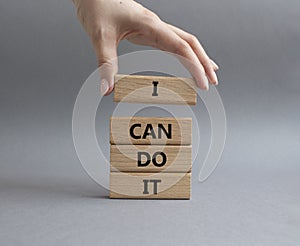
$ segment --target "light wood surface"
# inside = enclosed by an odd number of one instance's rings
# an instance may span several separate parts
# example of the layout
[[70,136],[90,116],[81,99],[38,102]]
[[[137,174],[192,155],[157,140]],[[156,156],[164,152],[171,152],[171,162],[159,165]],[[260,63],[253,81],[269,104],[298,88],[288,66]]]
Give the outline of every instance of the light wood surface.
[[[149,144],[156,145],[191,145],[192,118],[158,118],[136,117],[111,117],[110,124],[110,144],[123,144],[127,145],[132,144],[138,145],[140,144],[145,145]],[[148,135],[144,138],[143,138],[145,131],[149,133],[150,125],[153,127],[154,135]],[[158,125],[160,124],[172,135],[170,136],[165,134]],[[139,136],[140,139],[133,138],[130,132],[131,126],[133,130],[134,136]],[[171,126],[171,130],[169,132],[169,126]]]
[[[190,199],[191,187],[190,185],[191,181],[191,173],[158,173],[151,175],[143,173],[122,173],[110,172],[110,198],[132,198],[155,199]],[[156,184],[157,194],[153,194],[155,193],[155,182]],[[145,190],[145,182],[147,187]]]
[[168,77],[158,76],[125,75],[115,75],[114,100],[116,102],[147,103],[156,104],[182,104],[195,105],[197,101],[196,87],[193,79],[189,78]]
[[111,171],[132,172],[183,172],[185,173],[191,171],[192,159],[192,151],[191,146],[174,146],[166,145],[168,146],[154,145],[111,145],[110,150],[110,159]]

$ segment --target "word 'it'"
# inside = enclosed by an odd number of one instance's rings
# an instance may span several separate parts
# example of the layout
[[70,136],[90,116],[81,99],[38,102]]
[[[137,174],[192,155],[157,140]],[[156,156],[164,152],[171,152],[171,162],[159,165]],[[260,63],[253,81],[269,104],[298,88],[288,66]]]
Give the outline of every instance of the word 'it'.
[[135,133],[135,129],[143,127],[142,126],[142,124],[138,123],[134,124],[130,127],[130,136],[135,139],[145,139],[149,136],[154,139],[161,139],[164,134],[167,139],[172,139],[172,124],[168,124],[168,129],[165,128],[163,124],[157,124],[157,131],[155,131],[153,125],[151,124],[147,124],[143,130],[142,128],[142,134],[137,134]]
[[161,180],[159,179],[149,179],[151,180],[146,179],[144,180],[143,181],[144,185],[144,189],[143,194],[149,194],[148,184],[151,183],[153,183],[153,193],[155,196],[158,192],[158,183],[161,183]]

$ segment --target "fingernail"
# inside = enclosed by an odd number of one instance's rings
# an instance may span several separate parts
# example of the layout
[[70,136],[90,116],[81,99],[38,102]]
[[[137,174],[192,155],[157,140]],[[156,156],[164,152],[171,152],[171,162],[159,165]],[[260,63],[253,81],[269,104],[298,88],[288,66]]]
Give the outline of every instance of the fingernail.
[[219,67],[219,66],[212,60],[211,59],[212,62],[215,66],[218,71]]
[[218,79],[216,73],[213,73],[213,80],[215,85],[218,85]]
[[101,82],[100,88],[102,96],[103,94],[104,96],[107,92],[109,88],[108,81],[106,79],[102,79]]

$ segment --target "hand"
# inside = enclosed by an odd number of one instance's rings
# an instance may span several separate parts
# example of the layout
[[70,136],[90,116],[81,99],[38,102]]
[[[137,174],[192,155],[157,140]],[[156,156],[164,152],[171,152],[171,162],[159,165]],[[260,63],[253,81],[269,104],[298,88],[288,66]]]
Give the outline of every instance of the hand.
[[209,82],[215,85],[219,84],[215,71],[219,68],[208,56],[196,37],[178,28],[164,22],[155,14],[138,3],[132,0],[73,0],[76,7],[78,17],[91,39],[98,58],[98,64],[101,69],[101,94],[108,95],[113,91],[114,85],[114,76],[117,72],[118,68],[117,59],[117,46],[122,39],[126,39],[136,44],[150,46],[178,55],[178,57],[184,57],[180,61],[189,71],[200,88],[208,90],[209,86]]

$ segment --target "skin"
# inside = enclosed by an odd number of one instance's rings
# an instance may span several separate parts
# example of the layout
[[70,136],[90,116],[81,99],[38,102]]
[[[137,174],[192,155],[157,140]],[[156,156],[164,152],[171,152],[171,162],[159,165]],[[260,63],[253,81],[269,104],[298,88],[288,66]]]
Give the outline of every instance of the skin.
[[196,37],[178,28],[163,21],[154,13],[133,0],[73,0],[77,10],[77,16],[87,33],[90,37],[97,56],[101,74],[101,84],[100,88],[103,95],[108,95],[114,90],[114,75],[118,72],[117,55],[117,46],[121,40],[126,39],[135,44],[150,46],[174,54],[192,75],[196,83],[201,89],[208,90],[209,84],[218,85],[218,80],[215,72],[218,68],[217,64],[209,58],[204,49]]

